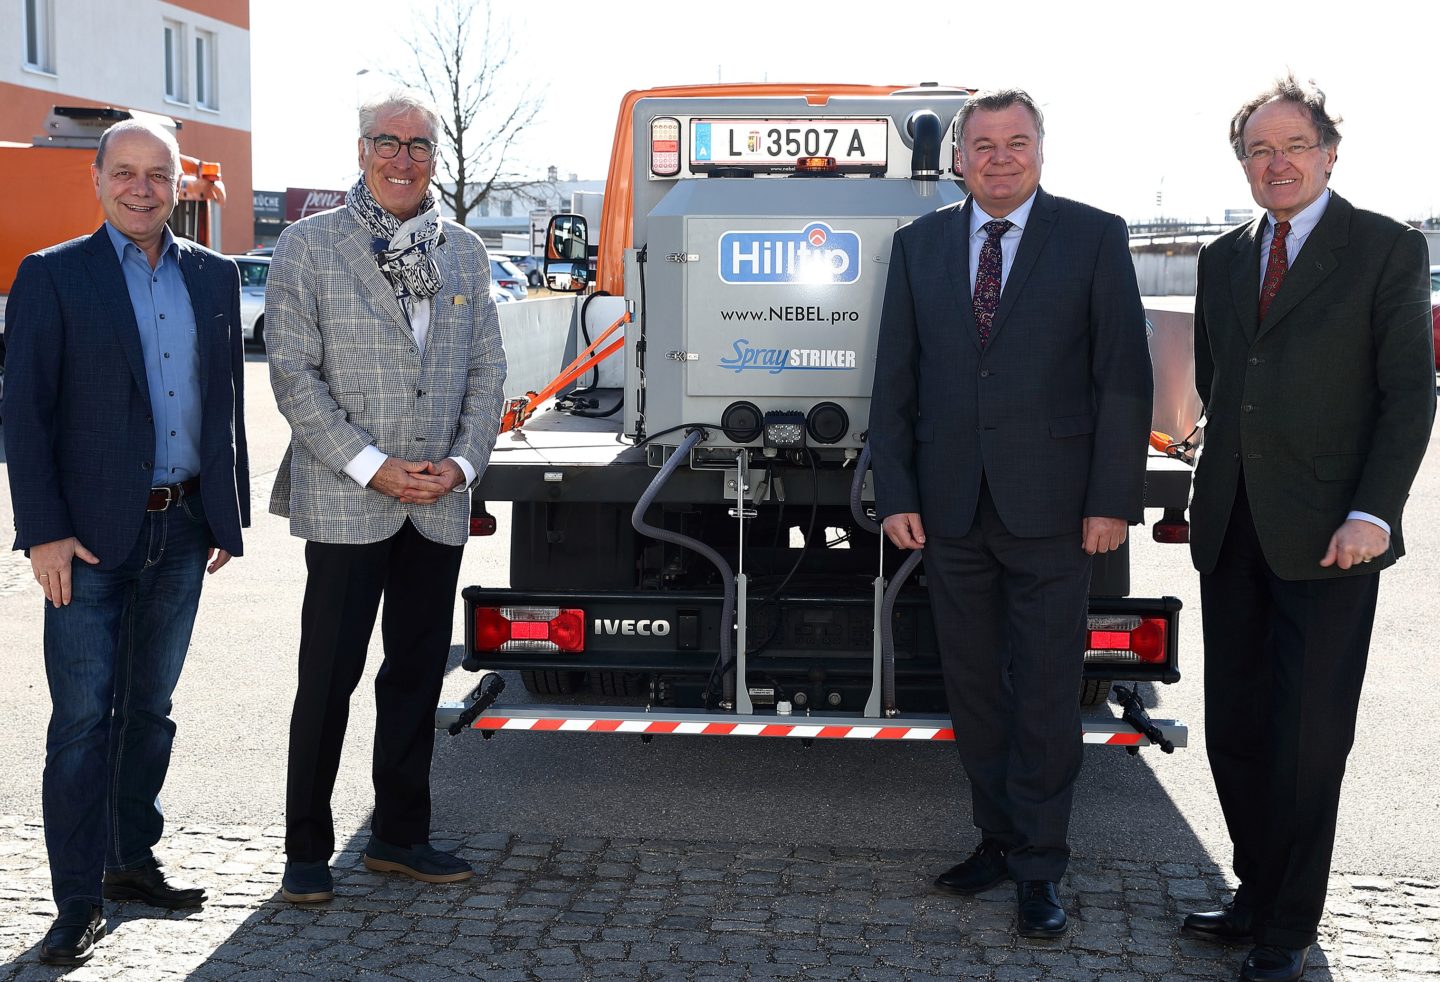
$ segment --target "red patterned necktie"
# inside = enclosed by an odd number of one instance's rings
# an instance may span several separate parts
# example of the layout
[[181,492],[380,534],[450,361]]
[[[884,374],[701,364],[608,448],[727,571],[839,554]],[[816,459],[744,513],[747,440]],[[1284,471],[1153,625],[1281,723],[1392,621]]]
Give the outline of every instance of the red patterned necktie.
[[1275,223],[1273,237],[1259,302],[1259,320],[1263,321],[1282,283],[1288,268],[1288,261],[1286,241],[1290,227],[1288,220]]
[[973,309],[982,348],[988,343],[991,328],[1001,293],[1002,253],[1000,243],[1002,236],[1014,226],[1007,220],[999,219],[985,223],[982,228],[988,235],[980,251],[973,297]]

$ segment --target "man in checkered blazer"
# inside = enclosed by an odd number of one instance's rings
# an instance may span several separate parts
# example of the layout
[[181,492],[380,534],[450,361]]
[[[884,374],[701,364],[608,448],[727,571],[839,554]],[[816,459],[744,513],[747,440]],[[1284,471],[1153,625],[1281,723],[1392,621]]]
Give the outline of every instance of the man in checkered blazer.
[[468,534],[469,488],[486,466],[499,426],[505,365],[486,252],[476,235],[439,215],[430,187],[440,129],[438,114],[426,99],[403,90],[360,108],[359,179],[342,208],[303,219],[282,233],[271,261],[265,315],[271,382],[293,436],[278,473],[270,510],[289,519],[292,534],[306,539],[307,586],[302,610],[298,689],[291,722],[287,789],[285,898],[300,904],[332,899],[333,820],[330,805],[352,693],[359,681],[381,597],[384,661],[376,680],[375,805],[365,865],[429,882],[455,882],[473,875],[467,862],[429,846],[430,776],[434,713],[448,654],[461,553]]

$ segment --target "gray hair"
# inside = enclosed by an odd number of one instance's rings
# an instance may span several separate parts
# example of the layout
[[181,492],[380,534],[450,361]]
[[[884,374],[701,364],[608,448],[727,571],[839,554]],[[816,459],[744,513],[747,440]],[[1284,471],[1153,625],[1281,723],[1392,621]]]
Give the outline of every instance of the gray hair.
[[127,119],[116,123],[106,129],[100,136],[94,163],[97,170],[103,169],[103,161],[109,141],[114,136],[130,133],[144,133],[154,137],[166,145],[170,152],[177,180],[180,173],[180,153],[177,141],[171,132],[158,124],[147,120]]
[[958,112],[958,135],[963,140],[964,130],[969,118],[977,111],[1002,111],[1016,105],[1020,105],[1027,109],[1035,121],[1038,137],[1043,140],[1044,136],[1044,127],[1043,114],[1031,96],[1022,89],[1015,88],[982,90],[969,97]]
[[1229,129],[1230,143],[1238,159],[1245,160],[1244,130],[1254,112],[1263,106],[1275,101],[1290,102],[1305,110],[1316,129],[1320,147],[1328,150],[1337,147],[1341,139],[1338,127],[1343,120],[1337,116],[1331,116],[1325,109],[1325,95],[1312,80],[1307,83],[1299,82],[1291,71],[1277,80],[1271,86],[1244,104],[1233,117]]
[[423,115],[429,121],[433,141],[438,141],[442,131],[441,118],[437,107],[433,100],[422,92],[408,88],[396,88],[361,105],[358,112],[359,136],[370,136],[379,116],[388,114],[413,112]]

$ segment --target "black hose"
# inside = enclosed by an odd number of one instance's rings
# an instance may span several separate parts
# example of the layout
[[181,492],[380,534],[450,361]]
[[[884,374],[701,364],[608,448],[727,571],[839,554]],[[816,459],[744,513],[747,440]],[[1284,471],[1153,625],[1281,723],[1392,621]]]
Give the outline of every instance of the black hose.
[[[895,649],[893,629],[893,609],[900,590],[923,558],[923,550],[911,550],[888,584],[882,599],[879,629],[881,633],[882,663],[881,695],[883,712],[892,716],[897,710],[895,687]],[[850,501],[852,517],[860,527],[877,534],[881,532],[880,525],[866,514],[861,501],[864,479],[870,460],[870,448],[867,442],[861,452],[852,482]],[[884,540],[882,535],[880,544],[883,551]]]
[[[703,429],[693,428],[665,462],[638,501],[632,514],[632,526],[641,534],[690,549],[710,561],[720,573],[724,592],[720,629],[720,660],[722,664],[733,661],[733,625],[736,603],[735,577],[732,568],[717,551],[702,541],[679,532],[651,525],[645,521],[644,515],[665,484],[682,463],[687,461],[692,450],[707,435]],[[724,698],[733,705],[736,686],[733,669],[723,676]]]
[[[587,321],[588,307],[595,298],[602,296],[612,296],[608,291],[598,290],[586,296],[582,303],[579,315],[579,330],[584,343],[580,350],[584,350],[590,346],[592,340],[588,332]],[[567,394],[571,396],[585,393],[593,390],[598,386],[599,364],[593,367],[594,379],[587,385],[578,385]],[[585,415],[580,412],[575,415]]]

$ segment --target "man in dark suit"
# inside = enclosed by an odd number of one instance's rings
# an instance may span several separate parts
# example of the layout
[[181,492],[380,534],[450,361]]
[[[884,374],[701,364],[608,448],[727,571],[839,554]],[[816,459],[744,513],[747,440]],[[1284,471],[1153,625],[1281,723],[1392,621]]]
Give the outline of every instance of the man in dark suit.
[[959,154],[971,198],[918,219],[895,234],[882,319],[870,423],[877,506],[886,536],[901,549],[922,548],[956,742],[972,786],[974,820],[983,838],[972,856],[934,881],[940,892],[972,895],[1009,878],[1017,883],[1019,934],[1055,938],[1067,927],[1055,887],[1066,869],[1072,788],[1082,756],[1079,703],[1091,557],[1120,547],[1130,524],[1142,520],[1143,475],[1153,390],[1144,319],[1123,220],[1039,189],[1044,120],[1026,92],[1007,90],[977,94],[961,109]]
[[1421,234],[1379,214],[1361,211],[1327,188],[1341,136],[1319,90],[1288,77],[1244,105],[1231,121],[1230,139],[1264,216],[1207,244],[1200,254],[1195,317],[1196,377],[1208,419],[1191,508],[1192,558],[1201,575],[1208,754],[1233,846],[1239,890],[1224,910],[1188,915],[1185,932],[1214,940],[1256,944],[1240,973],[1249,982],[1299,979],[1323,910],[1343,771],[1353,737],[1381,570],[1402,556],[1401,513],[1427,444],[1435,406],[1426,245]]
[[6,310],[7,374],[5,442],[16,526],[15,549],[25,549],[45,598],[44,657],[52,704],[42,791],[47,849],[58,916],[41,945],[42,962],[83,964],[106,931],[101,899],[136,900],[166,908],[196,907],[206,899],[203,889],[179,882],[164,871],[152,852],[164,829],[159,800],[172,745],[171,697],[185,659],[206,566],[212,574],[241,552],[241,529],[249,520],[249,487],[243,416],[243,361],[237,269],[219,254],[173,237],[165,224],[176,204],[179,150],[168,131],[128,120],[103,134],[91,173],[107,221],[96,233],[26,257],[17,274]]

